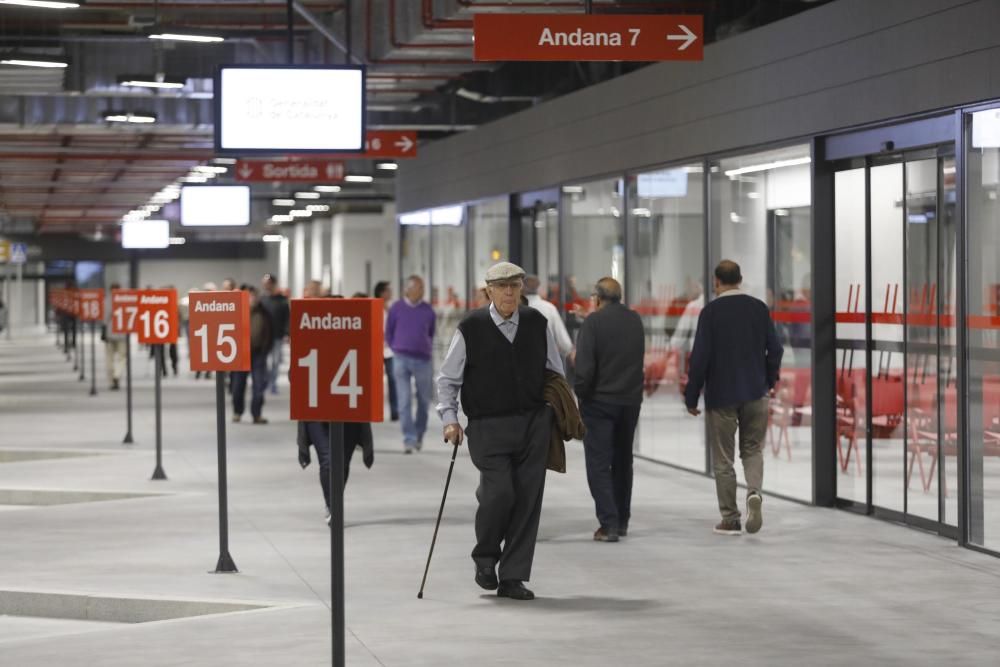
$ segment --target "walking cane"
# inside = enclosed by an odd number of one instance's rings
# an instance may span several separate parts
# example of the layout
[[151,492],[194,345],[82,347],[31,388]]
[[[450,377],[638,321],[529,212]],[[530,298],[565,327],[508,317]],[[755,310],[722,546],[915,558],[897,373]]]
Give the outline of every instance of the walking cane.
[[418,599],[423,599],[423,593],[436,540],[443,512],[458,449],[460,443],[456,442],[454,446],[443,495],[438,515],[423,577],[418,595]]

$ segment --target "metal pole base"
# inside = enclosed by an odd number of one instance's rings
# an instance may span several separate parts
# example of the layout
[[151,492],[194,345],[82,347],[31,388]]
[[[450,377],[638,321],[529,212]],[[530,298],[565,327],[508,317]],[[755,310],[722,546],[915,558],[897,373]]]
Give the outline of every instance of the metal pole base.
[[214,573],[237,573],[239,572],[231,556],[228,552],[224,552],[219,557]]
[[158,465],[154,471],[151,478],[153,480],[167,480],[167,476],[161,466]]
[[134,442],[133,437],[131,432],[128,432],[125,436],[122,442],[122,444],[127,445],[134,444]]
[[89,395],[92,396],[96,396],[98,393],[95,387],[92,386],[89,392]]

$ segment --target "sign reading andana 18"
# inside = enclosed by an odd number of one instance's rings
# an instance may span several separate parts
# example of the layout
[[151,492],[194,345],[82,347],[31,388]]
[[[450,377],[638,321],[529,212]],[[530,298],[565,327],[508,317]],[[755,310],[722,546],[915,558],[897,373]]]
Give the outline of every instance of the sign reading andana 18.
[[80,307],[80,312],[79,316],[82,321],[101,321],[104,317],[104,290],[99,288],[91,288],[89,289],[81,289],[77,291]]
[[162,289],[160,290],[139,290],[139,299],[136,326],[139,344],[155,344],[176,343],[178,336],[178,318],[177,295],[175,289]]
[[248,291],[233,291],[189,292],[190,350],[190,363],[192,371],[247,371],[251,370],[250,347],[250,312]]
[[293,299],[291,303],[290,336],[291,340],[290,395],[291,419],[304,421],[379,422],[383,419],[382,351],[383,345],[383,302],[379,299]]

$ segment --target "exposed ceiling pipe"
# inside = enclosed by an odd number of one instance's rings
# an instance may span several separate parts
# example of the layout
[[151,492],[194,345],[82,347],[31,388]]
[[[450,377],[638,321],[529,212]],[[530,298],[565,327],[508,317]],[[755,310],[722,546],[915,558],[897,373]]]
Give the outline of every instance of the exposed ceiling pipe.
[[470,59],[383,59],[375,57],[372,46],[372,0],[366,0],[366,17],[365,15],[367,59],[370,63],[377,64],[413,64],[436,65],[472,65],[479,64]]
[[457,48],[470,49],[474,46],[470,43],[407,43],[399,42],[396,37],[396,0],[389,0],[389,9],[390,41],[393,47],[398,49],[413,48]]
[[[203,8],[205,3],[165,2],[87,2],[83,7],[87,9],[113,9],[132,10],[142,8],[154,8],[172,10],[187,10]],[[211,11],[226,10],[273,12],[284,13],[286,5],[281,1],[273,3],[265,2],[216,2],[211,4]],[[335,11],[342,9],[342,5],[330,7],[330,3],[302,2],[303,6],[321,11]]]
[[293,2],[293,7],[297,13],[305,19],[318,32],[331,43],[340,50],[341,53],[349,56],[352,61],[358,64],[364,64],[364,60],[356,56],[352,53],[349,54],[349,50],[337,37],[332,31],[317,18],[300,2]]

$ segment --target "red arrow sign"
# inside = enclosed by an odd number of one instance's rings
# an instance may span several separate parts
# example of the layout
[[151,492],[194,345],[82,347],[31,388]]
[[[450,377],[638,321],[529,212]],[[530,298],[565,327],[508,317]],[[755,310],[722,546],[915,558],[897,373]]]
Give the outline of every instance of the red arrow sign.
[[366,136],[366,151],[363,155],[364,158],[411,158],[416,157],[417,150],[417,133],[410,131],[367,131]]
[[344,162],[325,160],[239,160],[235,166],[236,179],[240,181],[261,182],[303,182],[320,183],[339,182],[343,180],[344,174]]
[[474,58],[478,61],[638,61],[643,62],[673,60],[703,60],[703,17],[695,15],[604,15],[479,13],[474,16]]

